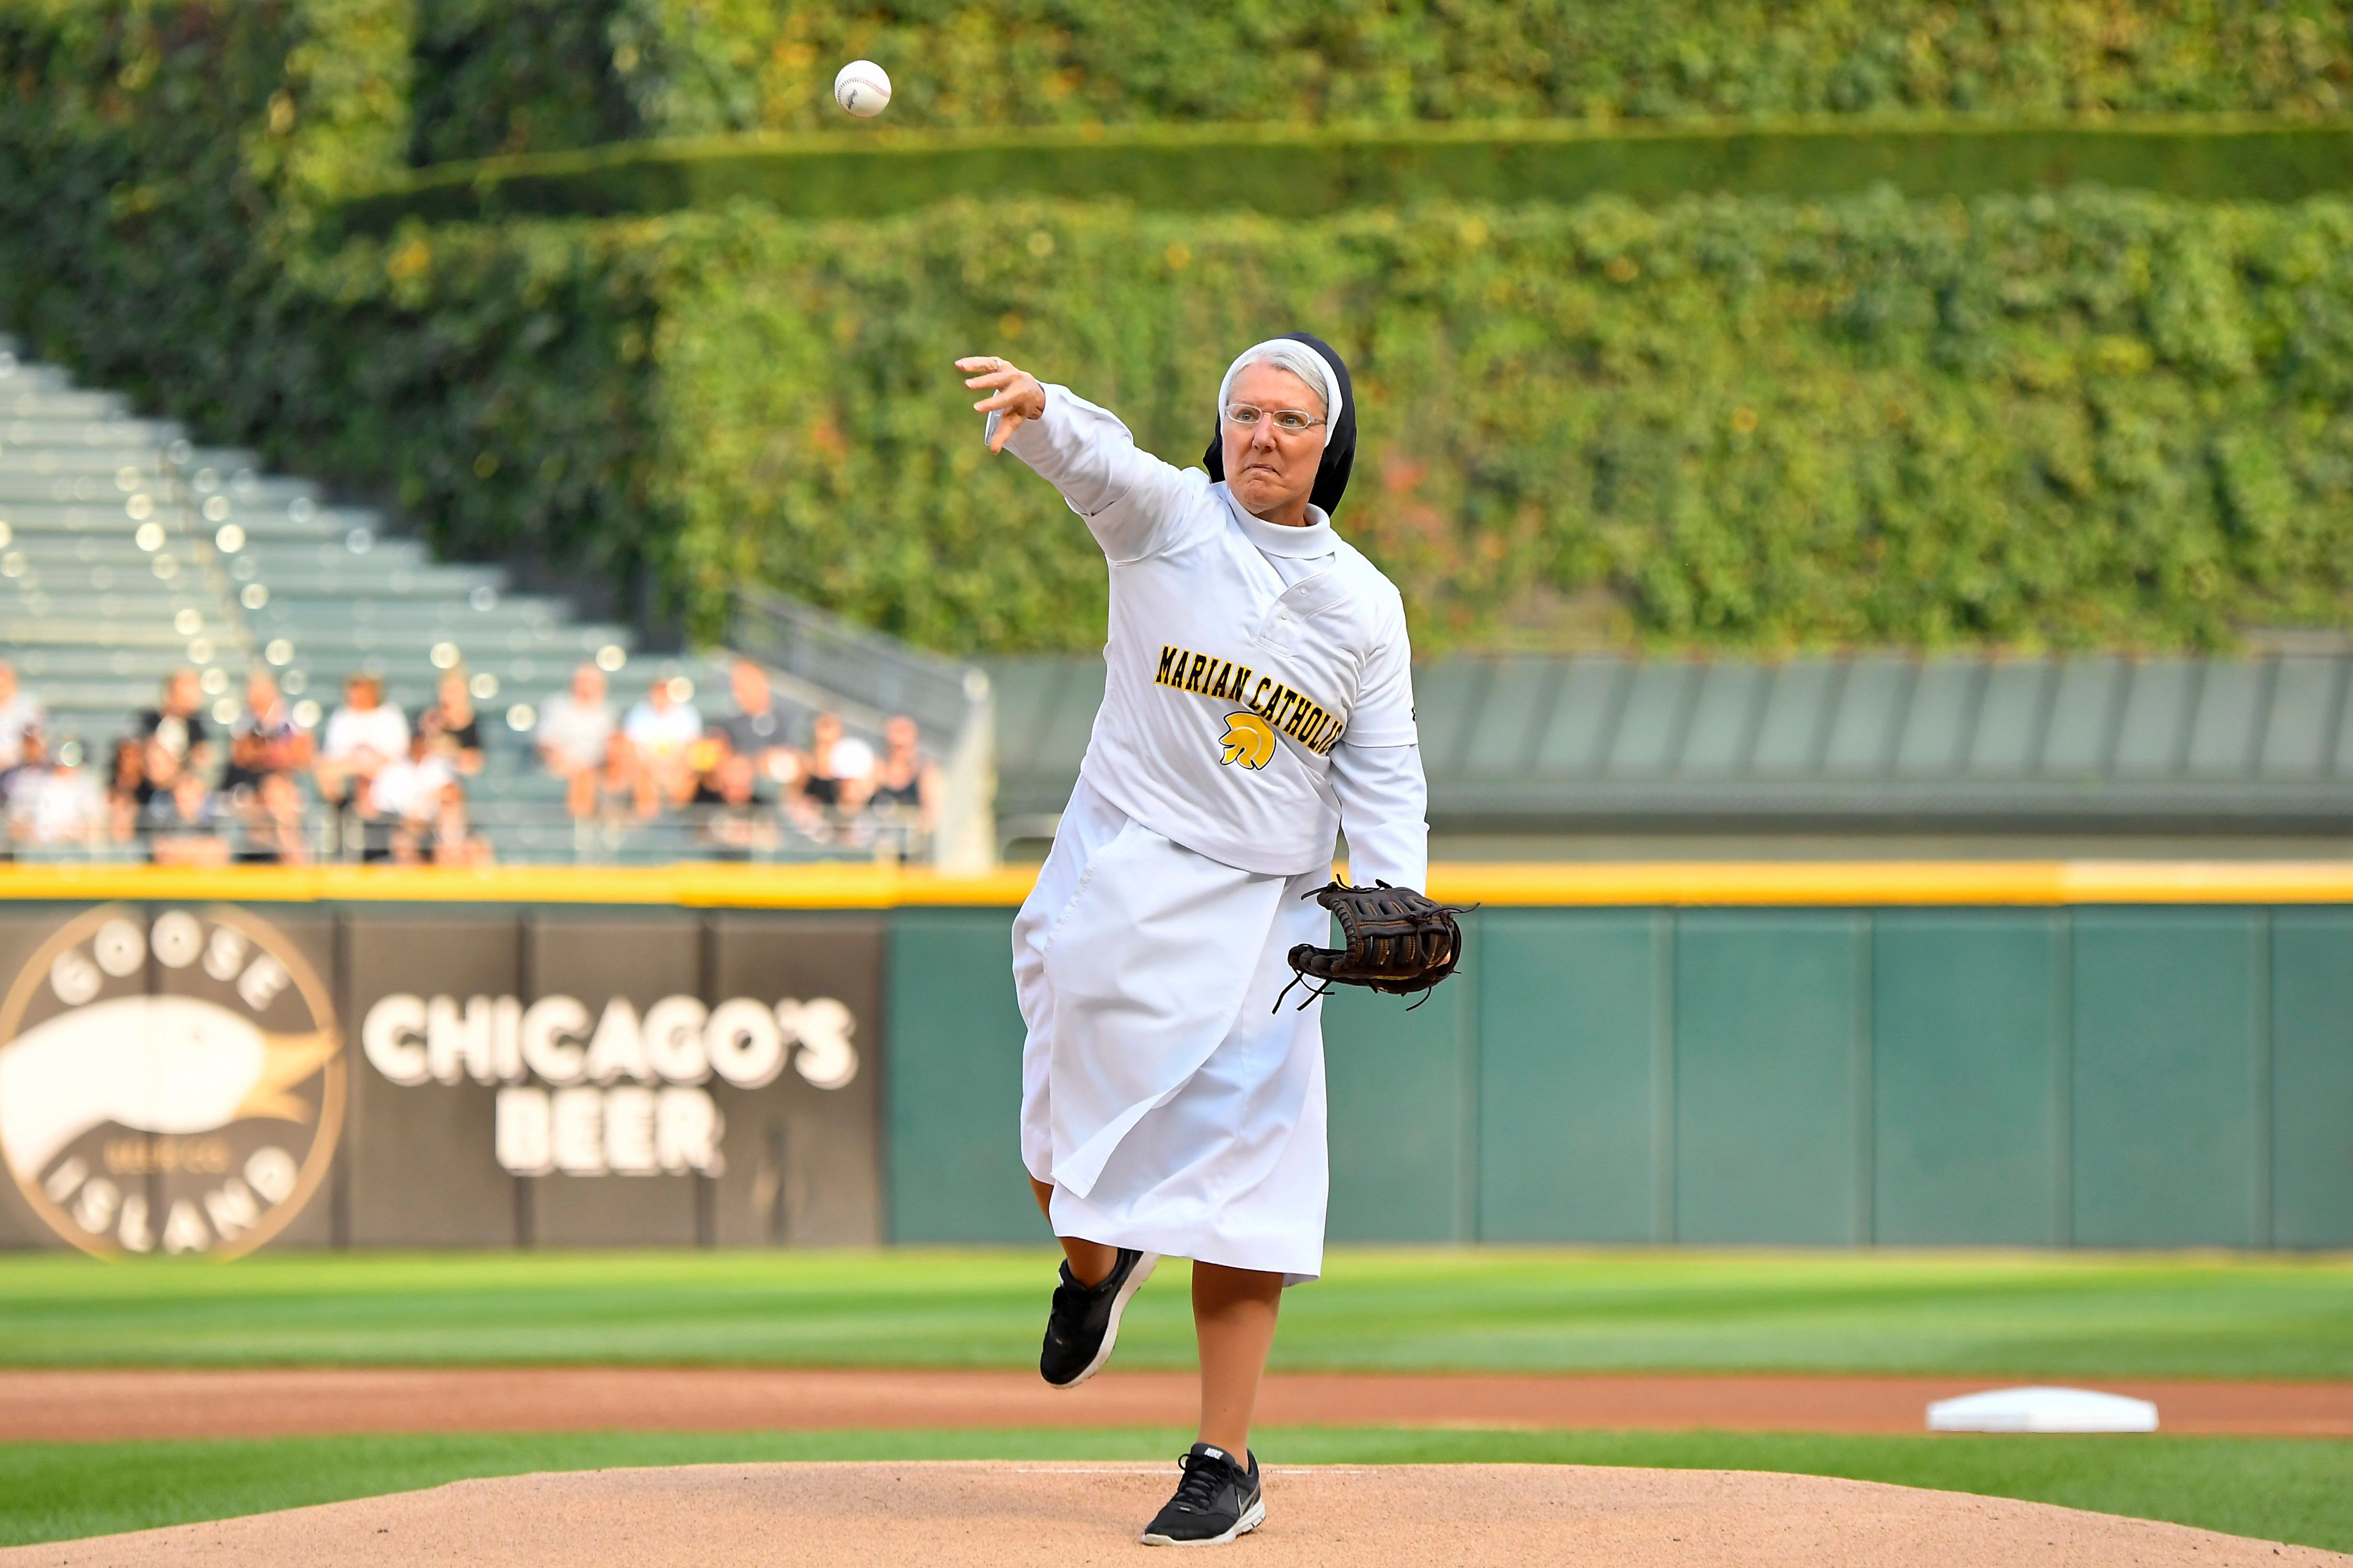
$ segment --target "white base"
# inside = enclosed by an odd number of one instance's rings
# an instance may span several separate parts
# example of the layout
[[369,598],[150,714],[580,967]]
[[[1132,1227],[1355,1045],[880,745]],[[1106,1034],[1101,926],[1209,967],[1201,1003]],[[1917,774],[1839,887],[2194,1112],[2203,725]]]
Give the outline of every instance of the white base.
[[1933,1431],[2005,1433],[2126,1433],[2156,1431],[2158,1426],[2157,1407],[2149,1402],[2087,1390],[2036,1386],[1991,1391],[1933,1403],[1927,1408],[1927,1427]]

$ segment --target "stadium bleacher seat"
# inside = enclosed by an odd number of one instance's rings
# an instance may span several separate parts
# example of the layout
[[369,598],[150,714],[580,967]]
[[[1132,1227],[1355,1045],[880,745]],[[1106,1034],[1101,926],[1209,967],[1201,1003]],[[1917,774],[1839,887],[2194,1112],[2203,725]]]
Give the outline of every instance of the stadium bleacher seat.
[[[460,663],[470,677],[486,742],[485,771],[467,783],[473,821],[503,861],[669,861],[700,854],[695,824],[676,816],[624,827],[576,828],[565,811],[563,785],[539,767],[527,736],[538,705],[587,660],[607,670],[616,709],[626,712],[655,678],[686,678],[708,718],[729,713],[726,654],[641,658],[629,627],[580,618],[565,598],[512,591],[500,567],[435,563],[419,542],[390,533],[375,510],[330,502],[311,482],[263,472],[252,453],[195,447],[176,424],[135,416],[119,395],[77,388],[60,370],[26,361],[0,337],[0,647],[47,711],[52,743],[76,741],[95,770],[174,669],[195,668],[216,723],[234,721],[248,668],[269,668],[306,723],[322,722],[354,670],[381,676],[387,699],[413,717],[429,703],[444,669]],[[841,708],[851,731],[879,747],[879,719],[791,679],[779,679],[778,707],[802,728],[818,705]],[[785,858],[841,853],[806,842],[779,848]]]

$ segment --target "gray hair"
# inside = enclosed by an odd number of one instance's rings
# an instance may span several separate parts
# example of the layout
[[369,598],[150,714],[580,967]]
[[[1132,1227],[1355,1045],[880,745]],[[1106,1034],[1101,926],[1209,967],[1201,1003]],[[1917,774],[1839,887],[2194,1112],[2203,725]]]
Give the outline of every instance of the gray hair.
[[1221,382],[1218,399],[1221,417],[1233,382],[1243,369],[1257,363],[1267,363],[1292,373],[1311,388],[1321,390],[1327,421],[1335,424],[1342,411],[1343,399],[1336,374],[1320,353],[1306,344],[1292,339],[1277,339],[1261,342],[1245,351],[1232,363]]

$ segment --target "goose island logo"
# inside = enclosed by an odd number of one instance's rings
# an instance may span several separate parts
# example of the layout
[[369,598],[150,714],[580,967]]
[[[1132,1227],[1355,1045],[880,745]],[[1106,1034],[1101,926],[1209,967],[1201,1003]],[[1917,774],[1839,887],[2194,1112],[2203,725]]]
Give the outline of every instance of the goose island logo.
[[155,915],[116,904],[75,918],[41,946],[0,1002],[0,1158],[31,1211],[61,1238],[96,1256],[157,1253],[236,1256],[266,1243],[301,1213],[328,1171],[343,1117],[346,1086],[343,1044],[327,988],[296,947],[267,924],[237,909],[173,910]]

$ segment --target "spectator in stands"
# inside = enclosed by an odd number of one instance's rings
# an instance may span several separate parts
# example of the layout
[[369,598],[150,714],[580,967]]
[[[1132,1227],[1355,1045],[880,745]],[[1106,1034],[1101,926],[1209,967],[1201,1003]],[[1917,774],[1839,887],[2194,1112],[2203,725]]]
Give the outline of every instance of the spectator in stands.
[[222,785],[235,798],[250,797],[261,779],[271,773],[298,772],[311,766],[313,747],[311,733],[296,721],[275,680],[267,669],[256,667],[248,677],[245,709],[231,727],[229,762]]
[[17,766],[22,759],[23,738],[26,731],[40,729],[45,721],[40,703],[19,689],[16,672],[12,663],[0,658],[0,773]]
[[656,678],[650,684],[647,697],[628,711],[622,729],[636,749],[641,767],[648,773],[658,796],[667,805],[682,805],[693,789],[691,747],[704,733],[701,715],[691,703],[683,700],[683,678]]
[[[382,769],[408,753],[409,727],[398,708],[384,701],[382,679],[369,672],[356,672],[345,679],[345,701],[331,715],[322,735],[315,773],[322,795],[339,813],[365,813],[370,784]],[[381,854],[362,857],[381,858]]]
[[443,785],[429,823],[427,842],[430,862],[440,866],[480,867],[493,863],[492,847],[488,839],[472,832],[462,784],[454,778]]
[[15,762],[0,769],[0,831],[5,831],[5,838],[0,838],[0,860],[14,859],[13,847],[24,831],[20,825],[29,808],[46,766],[38,727],[29,727],[17,733]]
[[598,768],[582,776],[586,781],[585,805],[575,816],[615,823],[627,819],[651,819],[659,809],[659,799],[652,776],[641,764],[635,747],[625,734],[616,731],[607,737],[604,757]]
[[807,768],[786,809],[797,826],[810,837],[828,841],[864,806],[876,761],[870,744],[846,734],[839,716],[820,712],[813,721],[812,744]]
[[371,778],[362,809],[363,818],[379,829],[371,833],[362,858],[370,860],[388,858],[412,861],[420,858],[418,848],[438,807],[443,786],[455,782],[455,773],[448,760],[435,751],[431,738],[421,726],[410,735],[403,756],[381,767]]
[[151,800],[146,816],[152,858],[156,864],[195,865],[226,864],[230,850],[224,834],[225,819],[218,802],[201,773],[185,769],[177,774],[168,793],[160,793]]
[[912,827],[915,833],[927,837],[936,826],[944,786],[944,776],[937,762],[921,749],[919,730],[913,718],[902,715],[892,718],[885,726],[886,752],[873,776],[868,808],[881,825],[900,831]]
[[156,791],[147,771],[148,744],[132,735],[117,741],[107,787],[110,835],[115,843],[127,843],[142,828],[144,814]]
[[14,844],[47,847],[95,844],[103,838],[105,821],[104,803],[94,783],[83,773],[79,744],[67,740],[51,758],[40,730],[29,727],[20,733],[18,763],[0,777],[5,793],[9,840]]
[[585,818],[596,814],[600,793],[599,774],[609,760],[609,742],[616,732],[616,719],[607,700],[605,674],[593,664],[584,664],[575,670],[568,693],[553,696],[542,706],[533,733],[534,745],[546,770],[567,783],[567,805],[575,818]]
[[755,850],[774,847],[776,841],[775,821],[758,790],[758,775],[752,758],[730,751],[699,785],[693,800],[699,817],[698,837],[718,859],[748,859]]
[[268,772],[258,777],[253,801],[245,816],[243,845],[234,858],[241,862],[301,865],[309,859],[302,796],[293,775],[285,772]]
[[461,667],[444,673],[438,685],[436,701],[419,716],[418,729],[428,736],[435,752],[444,758],[456,773],[469,776],[480,773],[483,763],[483,744],[479,719],[472,702],[468,676]]
[[149,788],[149,797],[168,793],[183,771],[191,771],[183,767],[181,755],[161,741],[151,736],[142,742],[142,765]]
[[174,671],[165,681],[159,705],[137,714],[135,733],[150,742],[149,773],[156,773],[155,751],[169,756],[173,774],[191,771],[208,778],[213,756],[210,732],[202,715],[204,701],[197,674],[192,668]]
[[766,670],[748,658],[738,658],[730,670],[731,691],[739,711],[721,723],[733,752],[750,760],[758,774],[782,786],[794,784],[802,771],[797,754],[792,746],[786,718],[776,708]]
[[45,770],[47,762],[46,752],[39,729],[36,726],[26,729],[17,736],[17,750],[15,759],[0,769],[0,803],[4,803],[21,775],[30,776]]
[[712,723],[687,748],[685,763],[686,776],[681,786],[682,793],[677,805],[692,805],[697,797],[713,788],[718,771],[725,762],[737,754],[723,724]]

